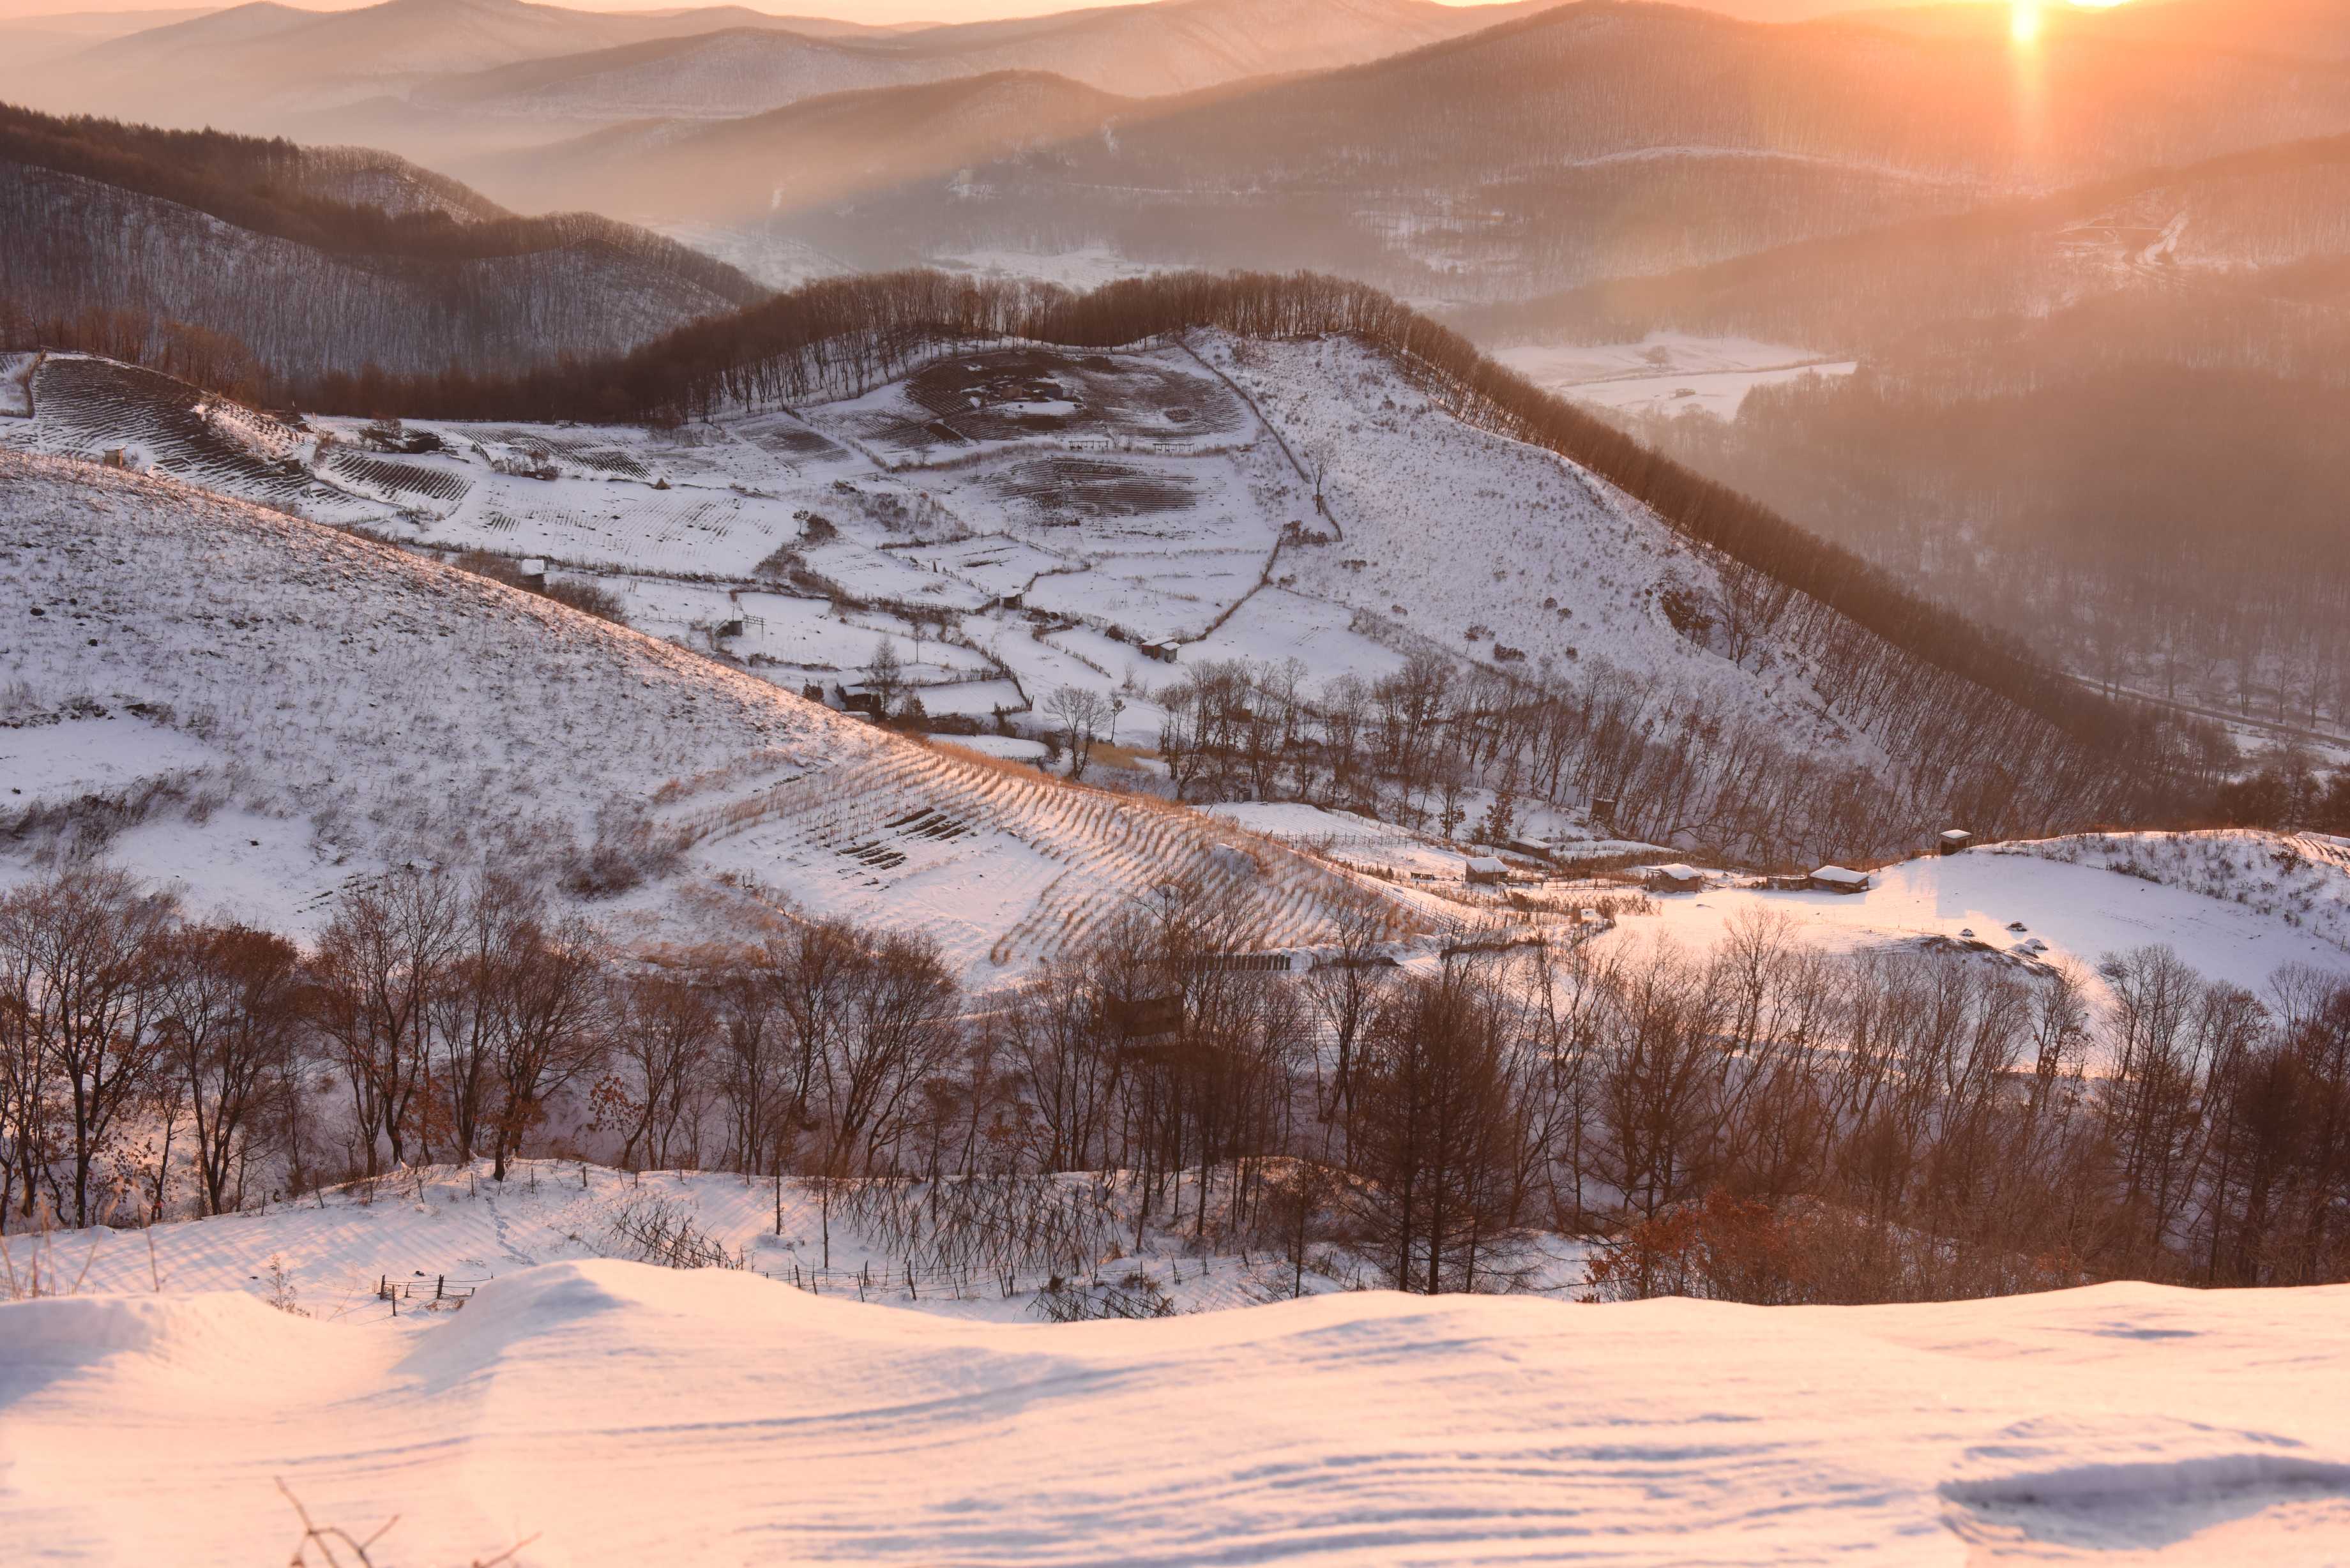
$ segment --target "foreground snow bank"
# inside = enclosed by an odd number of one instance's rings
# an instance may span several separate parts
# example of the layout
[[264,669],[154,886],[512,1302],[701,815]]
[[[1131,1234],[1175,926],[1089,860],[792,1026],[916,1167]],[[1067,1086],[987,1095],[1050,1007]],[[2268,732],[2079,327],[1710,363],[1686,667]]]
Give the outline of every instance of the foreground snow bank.
[[1044,1328],[958,1322],[818,1299],[754,1276],[597,1262],[556,1263],[501,1277],[464,1311],[411,1335],[297,1321],[219,1296],[71,1300],[0,1306],[0,1526],[12,1562],[258,1563],[291,1542],[280,1476],[320,1518],[367,1529],[396,1511],[398,1562],[460,1562],[536,1533],[521,1562],[551,1564],[834,1561],[917,1563],[1626,1562],[1790,1562],[2206,1561],[2258,1551],[2279,1562],[2323,1562],[2350,1548],[2350,1290],[2198,1293],[2128,1284],[1991,1303],[1886,1309],[1758,1309],[1671,1301],[1599,1308],[1538,1301],[1344,1294],[1211,1316]]

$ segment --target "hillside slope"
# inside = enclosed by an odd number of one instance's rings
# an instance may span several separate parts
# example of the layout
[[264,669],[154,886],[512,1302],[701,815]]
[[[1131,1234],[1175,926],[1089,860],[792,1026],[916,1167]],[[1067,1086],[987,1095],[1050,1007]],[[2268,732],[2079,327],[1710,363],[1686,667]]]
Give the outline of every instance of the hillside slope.
[[1969,213],[1791,245],[1706,267],[1642,278],[1616,278],[1550,297],[1461,315],[1458,324],[1483,342],[1635,339],[1653,329],[1774,337],[1832,350],[1876,354],[1950,331],[1951,322],[2010,317],[2040,321],[2083,304],[2116,296],[2161,303],[2213,284],[2248,302],[2275,295],[2297,330],[2263,332],[2245,350],[2276,369],[2296,352],[2315,362],[2331,346],[2305,306],[2322,302],[2350,246],[2350,137],[2335,136],[2278,145],[2084,185],[2034,200],[1993,203]]
[[[1591,386],[1593,401],[1643,400],[1637,437],[2023,639],[2045,659],[2097,683],[2178,701],[2230,722],[2254,745],[2297,741],[2334,749],[2350,728],[2350,667],[2339,652],[2350,587],[2339,504],[2350,467],[2336,434],[2350,403],[2350,139],[2337,135],[2093,183],[2043,198],[1771,250],[1705,268],[1595,284],[1545,298],[1454,314],[1451,324],[1553,385],[1582,380],[1606,357],[1654,379]],[[1758,377],[1733,421],[1681,418],[1702,402],[1682,389],[1728,384],[1641,362],[1724,341],[1805,346],[1776,361],[1842,360],[1852,375]]]
[[[169,361],[162,341],[196,327],[224,359],[250,355],[235,382],[261,387],[372,366],[391,374],[440,371],[452,363],[527,365],[622,352],[685,322],[754,301],[764,291],[733,269],[650,233],[588,214],[517,219],[468,187],[390,155],[359,149],[313,149],[210,133],[182,133],[0,109],[0,343],[88,346]],[[222,369],[182,367],[218,386],[229,379]]]
[[462,1312],[386,1322],[301,1322],[240,1294],[109,1297],[0,1304],[0,1435],[27,1457],[0,1503],[0,1523],[36,1558],[247,1564],[256,1542],[299,1533],[279,1481],[317,1518],[365,1532],[393,1514],[402,1561],[470,1561],[530,1537],[522,1561],[597,1567],[660,1560],[956,1563],[1283,1562],[1316,1564],[1860,1561],[1921,1563],[2314,1561],[2350,1527],[2350,1345],[2341,1289],[2207,1293],[2122,1284],[2004,1301],[1890,1308],[1750,1307],[1676,1300],[1607,1306],[1473,1296],[1332,1295],[1211,1317],[1045,1327],[944,1322],[808,1295],[751,1275],[582,1262],[519,1272],[489,1284]]
[[[1612,483],[1540,424],[1494,418],[1467,386],[1421,380],[1388,352],[1345,337],[1263,342],[1201,329],[1170,346],[1089,353],[944,337],[928,348],[901,328],[891,341],[908,361],[881,374],[850,336],[809,346],[834,379],[778,410],[767,396],[671,433],[619,427],[415,420],[388,437],[358,419],[317,420],[311,434],[222,410],[193,387],[82,356],[22,367],[34,417],[0,423],[0,440],[29,451],[85,458],[109,452],[219,490],[442,548],[539,556],[604,583],[638,623],[733,657],[793,691],[815,684],[843,701],[886,642],[928,714],[985,724],[1008,712],[1044,731],[1047,701],[1065,685],[1107,692],[1123,703],[1122,739],[1168,741],[1187,677],[1239,659],[1288,694],[1267,701],[1381,711],[1373,766],[1399,773],[1393,810],[1424,814],[1434,782],[1395,706],[1416,680],[1452,691],[1461,752],[1579,823],[1593,798],[1616,796],[1622,832],[1756,858],[1895,853],[1944,813],[2016,833],[2115,818],[2146,781],[2105,756],[2110,718],[1922,604],[1887,597],[1864,571],[1725,498],[1680,495],[1633,449],[1593,451]],[[1279,760],[1217,785],[1257,794],[1284,787]],[[1550,739],[1505,768],[1492,753],[1548,724]]]
[[494,853],[564,877],[590,864],[644,881],[596,910],[626,940],[738,934],[781,908],[841,915],[936,936],[959,971],[983,978],[1076,940],[1137,888],[1189,877],[1238,899],[1269,946],[1317,940],[1329,908],[1357,897],[1344,880],[1183,814],[1136,805],[898,740],[685,650],[364,539],[166,482],[68,461],[0,455],[0,581],[14,612],[0,645],[4,770],[22,793],[7,801],[21,854],[99,843],[131,869],[179,881],[198,909],[228,898],[250,917],[300,929],[343,879],[413,857],[462,865]]

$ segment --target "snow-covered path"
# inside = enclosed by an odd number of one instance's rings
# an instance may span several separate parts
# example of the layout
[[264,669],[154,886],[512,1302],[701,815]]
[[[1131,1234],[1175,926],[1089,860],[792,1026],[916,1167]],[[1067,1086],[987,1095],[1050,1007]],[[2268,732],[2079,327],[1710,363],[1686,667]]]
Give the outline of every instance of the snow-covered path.
[[75,1298],[0,1306],[0,1532],[8,1561],[253,1564],[286,1551],[295,1534],[279,1477],[320,1517],[359,1531],[400,1515],[378,1562],[459,1563],[535,1535],[520,1562],[563,1565],[815,1562],[967,1563],[1885,1563],[2339,1561],[2350,1556],[2350,1289],[2199,1293],[2126,1284],[1984,1303],[1875,1309],[1762,1309],[1670,1301],[1602,1308],[1530,1300],[1347,1294],[1172,1321],[1025,1327],[960,1322],[814,1298],[758,1277],[588,1261],[506,1275],[462,1313],[410,1334],[283,1317],[247,1295]]

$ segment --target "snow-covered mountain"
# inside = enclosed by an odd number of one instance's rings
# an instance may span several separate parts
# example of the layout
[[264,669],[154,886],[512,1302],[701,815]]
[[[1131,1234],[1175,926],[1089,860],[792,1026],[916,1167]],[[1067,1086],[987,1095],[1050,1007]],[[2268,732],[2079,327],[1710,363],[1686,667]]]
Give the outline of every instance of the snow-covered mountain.
[[[2112,809],[2114,780],[2081,762],[2056,725],[1933,665],[1928,642],[1904,649],[1705,545],[1560,453],[1468,424],[1373,347],[1344,339],[1264,343],[1203,332],[1178,346],[1105,356],[1022,346],[941,349],[897,379],[657,436],[639,429],[411,422],[393,454],[358,421],[317,421],[333,441],[221,410],[197,389],[87,357],[57,356],[19,368],[32,417],[0,423],[0,441],[47,454],[126,459],[216,490],[432,547],[541,557],[602,582],[638,624],[733,659],[789,689],[858,687],[878,644],[892,644],[929,715],[987,723],[1007,711],[1045,730],[1044,700],[1067,684],[1120,695],[1119,737],[1150,745],[1170,721],[1157,695],[1195,666],[1239,659],[1272,670],[1295,659],[1305,690],[1353,676],[1366,688],[1423,659],[1463,680],[1554,682],[1592,712],[1630,709],[1587,730],[1593,757],[1572,778],[1621,778],[1648,832],[1700,821],[1725,834],[1773,778],[1772,842],[1907,843],[1975,777],[1950,735],[1960,730],[1998,749],[2016,826],[2083,821]],[[1552,793],[1570,814],[1582,803],[1554,763]]]

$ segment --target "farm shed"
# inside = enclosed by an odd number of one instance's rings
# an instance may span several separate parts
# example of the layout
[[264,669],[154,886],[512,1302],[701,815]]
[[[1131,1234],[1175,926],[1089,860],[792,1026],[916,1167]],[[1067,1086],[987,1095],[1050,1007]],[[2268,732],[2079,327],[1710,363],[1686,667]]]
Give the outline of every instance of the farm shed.
[[1938,844],[1939,855],[1947,856],[1960,854],[1972,844],[1973,835],[1967,830],[1952,828],[1943,831],[1939,836]]
[[1809,874],[1805,883],[1810,889],[1842,894],[1856,894],[1866,890],[1871,885],[1871,878],[1867,874],[1832,865],[1821,867]]
[[1642,885],[1649,891],[1674,893],[1701,891],[1705,885],[1705,876],[1700,870],[1683,863],[1647,867],[1642,875]]
[[1465,878],[1469,883],[1489,885],[1503,883],[1507,878],[1508,867],[1504,862],[1495,857],[1475,857],[1468,859],[1465,867]]

